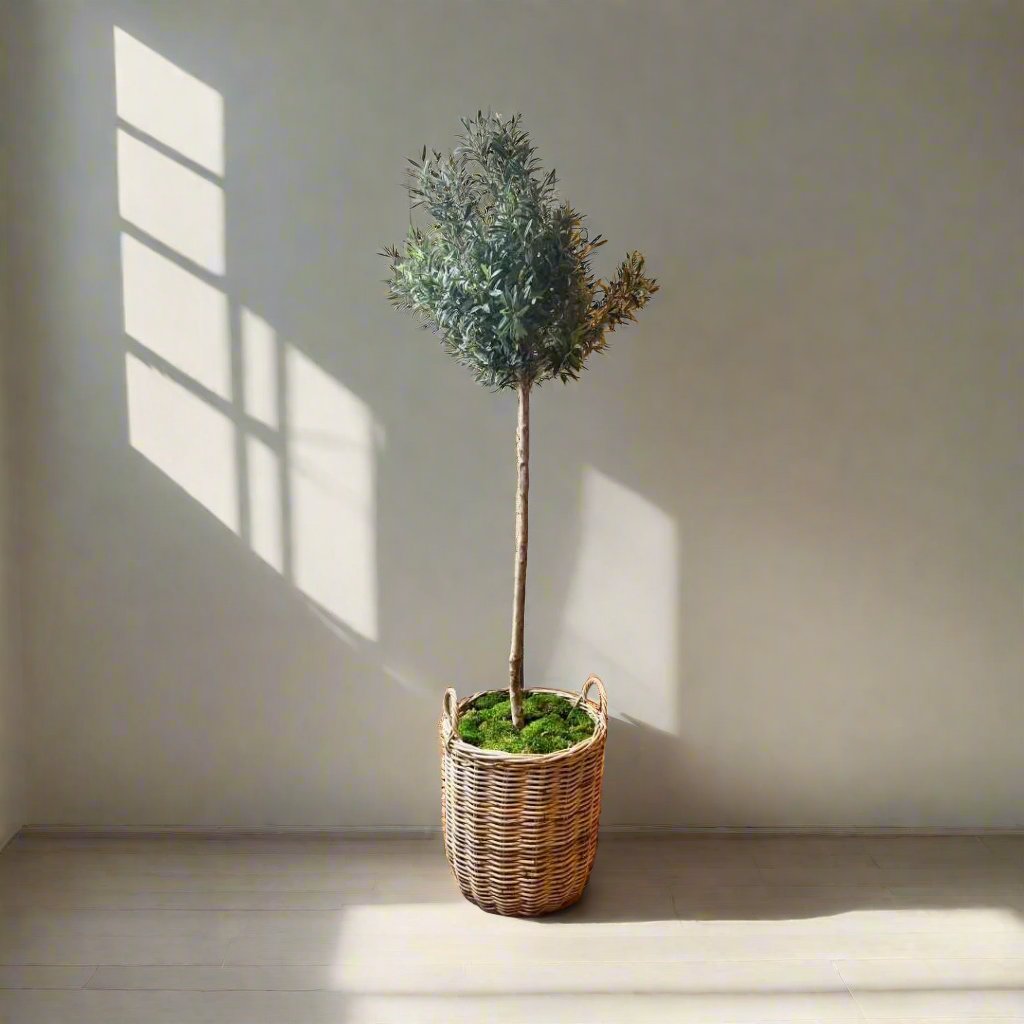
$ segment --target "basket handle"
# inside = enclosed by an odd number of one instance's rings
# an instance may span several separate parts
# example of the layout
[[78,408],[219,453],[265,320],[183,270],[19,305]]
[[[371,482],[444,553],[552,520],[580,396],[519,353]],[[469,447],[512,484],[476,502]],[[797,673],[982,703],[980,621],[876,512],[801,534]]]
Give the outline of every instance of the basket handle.
[[598,690],[599,698],[598,704],[600,713],[603,718],[607,719],[608,709],[608,703],[606,691],[602,681],[597,675],[591,674],[584,683],[581,689],[579,697],[576,702],[575,706],[578,707],[581,702],[587,699],[587,695],[592,686],[596,686]]
[[458,700],[456,692],[454,688],[450,687],[445,690],[443,698],[443,714],[447,719],[447,724],[453,735],[457,735],[458,717]]

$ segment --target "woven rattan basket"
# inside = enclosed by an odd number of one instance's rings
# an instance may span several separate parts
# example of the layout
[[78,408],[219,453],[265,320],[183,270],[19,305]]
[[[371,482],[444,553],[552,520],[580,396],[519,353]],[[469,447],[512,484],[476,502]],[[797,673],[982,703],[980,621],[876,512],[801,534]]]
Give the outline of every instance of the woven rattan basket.
[[[607,719],[607,697],[601,680],[591,675],[579,695],[551,689],[535,689],[530,692],[555,693],[580,702],[596,723],[592,736],[568,749],[545,755],[523,755],[480,749],[458,738],[458,716],[480,693],[458,700],[454,689],[446,690],[440,723],[443,830],[446,856],[464,896],[486,911],[511,916],[535,916],[563,909],[579,900],[587,883],[597,850]],[[599,702],[587,698],[591,687],[597,687]]]

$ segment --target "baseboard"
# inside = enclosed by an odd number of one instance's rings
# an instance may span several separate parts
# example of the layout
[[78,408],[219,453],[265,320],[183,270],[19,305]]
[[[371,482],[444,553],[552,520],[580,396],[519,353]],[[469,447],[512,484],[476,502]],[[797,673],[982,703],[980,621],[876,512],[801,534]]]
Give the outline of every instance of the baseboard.
[[1009,835],[1024,835],[1024,826],[885,826],[863,825],[783,825],[731,826],[613,824],[602,826],[601,831],[606,834],[644,835],[741,836],[917,836],[921,837]]
[[[440,826],[382,826],[338,827],[269,826],[264,827],[157,825],[125,826],[100,826],[33,824],[23,827],[18,834],[29,836],[56,836],[92,838],[180,836],[200,838],[258,838],[270,836],[286,836],[328,839],[388,839],[432,838],[440,835]],[[835,825],[734,826],[610,824],[602,826],[601,833],[609,835],[666,836],[904,836],[915,837],[1024,835],[1024,826],[875,826]]]
[[94,826],[51,824],[31,824],[23,827],[19,834],[29,836],[65,836],[81,838],[145,837],[174,836],[201,838],[255,838],[281,836],[332,839],[428,838],[440,834],[440,826],[365,826],[345,827],[269,826],[260,827],[236,826],[140,825]]

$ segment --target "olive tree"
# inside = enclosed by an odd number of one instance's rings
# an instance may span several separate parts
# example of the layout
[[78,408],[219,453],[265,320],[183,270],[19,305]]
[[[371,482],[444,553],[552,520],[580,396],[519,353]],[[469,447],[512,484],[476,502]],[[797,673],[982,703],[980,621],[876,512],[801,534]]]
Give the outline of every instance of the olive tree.
[[478,114],[463,121],[457,146],[447,155],[424,148],[419,159],[411,159],[407,189],[413,204],[430,216],[423,226],[413,223],[402,247],[387,246],[382,254],[389,260],[388,295],[397,307],[409,310],[438,335],[444,348],[490,389],[514,389],[518,395],[516,525],[513,614],[509,667],[509,692],[514,726],[522,729],[524,611],[527,565],[531,390],[546,380],[577,380],[590,354],[606,349],[608,334],[634,317],[659,287],[646,273],[642,254],[630,251],[609,281],[598,279],[592,269],[593,254],[606,240],[588,233],[581,214],[557,196],[555,171],[544,172],[519,115]]

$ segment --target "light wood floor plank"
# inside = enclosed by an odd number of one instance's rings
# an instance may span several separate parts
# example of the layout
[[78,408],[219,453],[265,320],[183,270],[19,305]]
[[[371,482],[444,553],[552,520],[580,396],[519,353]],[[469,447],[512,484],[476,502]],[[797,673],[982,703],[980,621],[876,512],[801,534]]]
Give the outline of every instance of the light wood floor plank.
[[322,837],[102,837],[19,837],[0,856],[0,1019],[6,1024],[331,1024],[443,1022],[540,1022],[837,1021],[1024,1020],[1024,859],[1015,837],[900,838],[780,837],[613,837],[602,842],[591,886],[580,905],[545,920],[515,920],[483,914],[458,894],[436,839],[340,841]]

